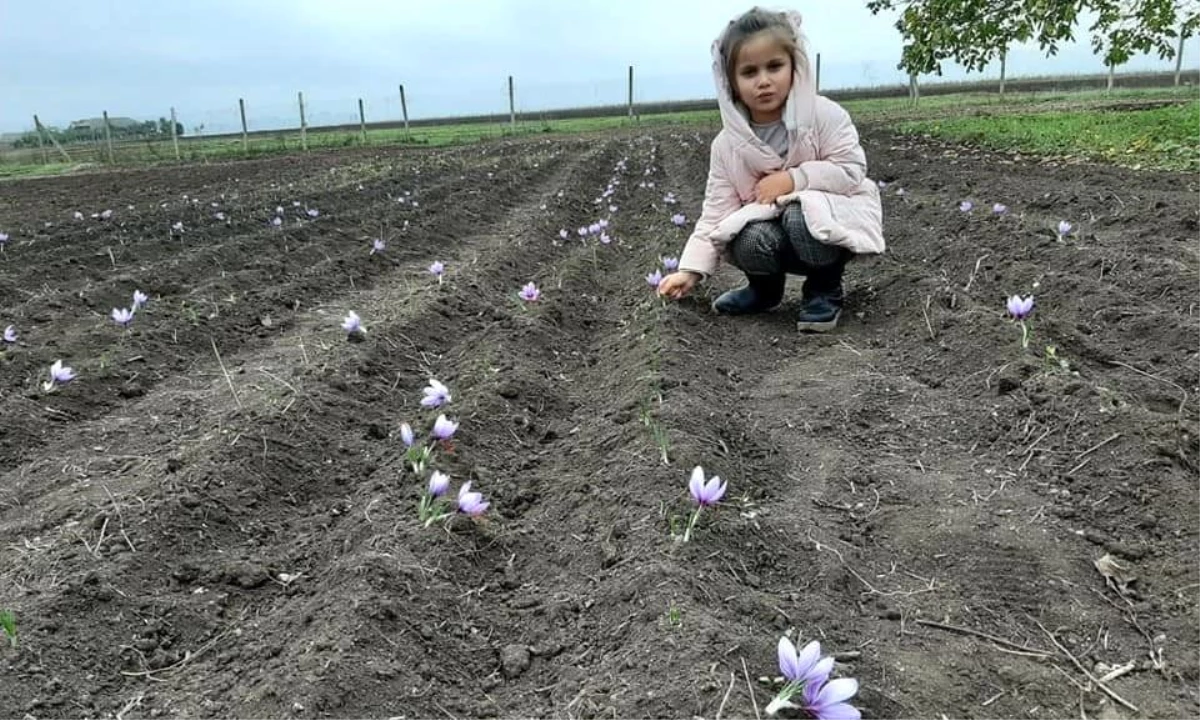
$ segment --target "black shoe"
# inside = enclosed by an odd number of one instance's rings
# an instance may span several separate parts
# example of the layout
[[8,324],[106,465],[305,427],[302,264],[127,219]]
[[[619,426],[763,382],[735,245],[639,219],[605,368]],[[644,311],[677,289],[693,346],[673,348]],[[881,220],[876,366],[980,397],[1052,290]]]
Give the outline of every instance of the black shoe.
[[805,298],[800,312],[797,318],[797,329],[806,332],[827,332],[836,328],[843,304],[843,298],[840,289],[836,294],[831,292],[816,294]]
[[747,275],[747,285],[737,289],[728,291],[719,296],[712,304],[712,309],[718,313],[732,315],[743,315],[767,312],[778,307],[783,297],[786,279],[784,275]]
[[842,279],[845,263],[839,262],[831,266],[813,270],[806,278],[802,293],[802,306],[797,319],[797,330],[807,332],[827,332],[836,328],[844,302]]

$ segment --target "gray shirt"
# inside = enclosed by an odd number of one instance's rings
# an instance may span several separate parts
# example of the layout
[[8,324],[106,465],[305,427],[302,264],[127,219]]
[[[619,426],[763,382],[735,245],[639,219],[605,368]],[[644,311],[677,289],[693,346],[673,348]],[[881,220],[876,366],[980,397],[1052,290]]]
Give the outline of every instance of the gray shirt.
[[788,150],[788,133],[784,122],[780,120],[773,123],[763,124],[750,123],[752,129],[756,136],[766,144],[782,158],[786,157]]

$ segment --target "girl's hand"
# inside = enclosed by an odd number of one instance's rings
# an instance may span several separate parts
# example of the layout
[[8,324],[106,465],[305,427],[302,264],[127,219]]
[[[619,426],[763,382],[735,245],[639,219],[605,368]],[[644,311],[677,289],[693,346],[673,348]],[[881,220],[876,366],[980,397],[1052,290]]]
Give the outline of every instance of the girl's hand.
[[786,171],[780,171],[763,177],[755,186],[755,200],[761,204],[772,204],[778,198],[794,191],[795,185],[790,173]]
[[657,289],[659,295],[674,300],[682,299],[689,294],[701,278],[700,274],[690,271],[679,271],[667,275],[660,282]]

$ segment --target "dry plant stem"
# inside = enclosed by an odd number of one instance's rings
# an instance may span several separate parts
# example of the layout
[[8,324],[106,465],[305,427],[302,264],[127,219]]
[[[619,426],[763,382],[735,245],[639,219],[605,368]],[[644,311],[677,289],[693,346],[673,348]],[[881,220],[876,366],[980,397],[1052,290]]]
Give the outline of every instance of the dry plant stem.
[[1011,641],[980,631],[969,628],[956,626],[927,620],[918,619],[913,622],[917,624],[944,630],[950,632],[973,636],[985,639],[997,644],[1028,653],[1048,657],[1053,655],[1053,653],[1035,648],[1026,647]]
[[1064,655],[1075,665],[1080,672],[1112,699],[1133,712],[1140,713],[1140,710],[1134,705],[1123,698],[1100,681],[1093,675],[1058,641],[1056,637],[1039,622],[1035,621],[1038,626]]
[[715,720],[721,720],[722,715],[732,691],[736,681],[736,674],[731,671],[730,678],[730,683],[716,714]]
[[761,720],[761,718],[754,695],[753,686],[751,683],[745,659],[741,657],[741,661],[743,668],[744,677],[747,684],[748,690],[754,711],[756,720]]
[[234,386],[231,377],[226,368],[221,358],[214,339],[210,337],[210,343],[220,367],[226,380],[228,386],[239,409],[244,409]]

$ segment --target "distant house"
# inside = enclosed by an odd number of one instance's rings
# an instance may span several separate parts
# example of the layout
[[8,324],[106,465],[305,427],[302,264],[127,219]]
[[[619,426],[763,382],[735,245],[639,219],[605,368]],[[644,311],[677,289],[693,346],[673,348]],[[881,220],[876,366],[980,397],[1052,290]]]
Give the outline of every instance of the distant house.
[[[101,132],[104,128],[104,121],[103,117],[97,117],[85,119],[77,120],[70,123],[67,131],[85,130],[83,131]],[[126,117],[109,117],[109,125],[114,129],[125,129],[139,126],[141,123],[136,120]]]

